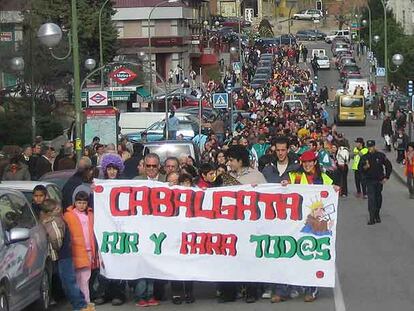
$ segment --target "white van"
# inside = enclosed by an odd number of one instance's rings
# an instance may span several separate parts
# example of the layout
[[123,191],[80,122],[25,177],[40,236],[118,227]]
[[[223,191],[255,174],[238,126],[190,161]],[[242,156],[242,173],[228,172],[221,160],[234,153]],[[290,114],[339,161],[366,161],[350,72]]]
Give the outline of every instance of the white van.
[[[125,112],[120,114],[119,125],[121,134],[124,135],[144,130],[153,124],[164,119],[165,119],[166,113],[164,112]],[[190,114],[186,113],[180,113],[178,112],[174,114],[178,119],[183,120],[190,120]]]
[[317,58],[324,56],[328,56],[326,54],[326,50],[324,49],[313,49],[312,52],[312,59],[315,54]]
[[347,29],[343,30],[335,30],[330,33],[330,34],[325,37],[325,41],[328,43],[331,43],[334,39],[338,37],[342,37],[347,39],[350,40],[350,31]]
[[349,95],[353,95],[356,88],[358,86],[362,87],[364,90],[364,97],[366,98],[370,95],[369,80],[367,79],[349,79],[346,81],[345,88],[345,94]]

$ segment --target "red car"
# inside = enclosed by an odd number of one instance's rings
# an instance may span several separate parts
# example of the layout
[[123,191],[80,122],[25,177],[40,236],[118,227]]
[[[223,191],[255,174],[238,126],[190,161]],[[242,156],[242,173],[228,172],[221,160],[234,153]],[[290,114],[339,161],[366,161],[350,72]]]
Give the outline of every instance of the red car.
[[356,75],[361,76],[360,69],[356,64],[347,64],[341,69],[340,74],[340,80],[343,81],[344,81],[349,78],[348,77],[352,75]]

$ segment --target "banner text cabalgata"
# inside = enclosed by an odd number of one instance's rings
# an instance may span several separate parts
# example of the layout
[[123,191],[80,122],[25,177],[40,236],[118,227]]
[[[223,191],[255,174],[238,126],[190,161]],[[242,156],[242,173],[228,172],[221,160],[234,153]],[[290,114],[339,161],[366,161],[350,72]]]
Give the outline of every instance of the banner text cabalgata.
[[[171,189],[167,187],[143,187],[113,187],[110,193],[110,210],[112,215],[120,217],[140,215],[148,215],[164,217],[174,217],[179,215],[181,207],[185,209],[185,218],[200,217],[212,219],[245,220],[245,213],[249,212],[248,220],[256,221],[263,217],[267,220],[279,219],[284,220],[288,217],[287,211],[290,210],[289,216],[290,220],[302,220],[302,203],[303,199],[301,195],[297,193],[262,193],[251,191],[240,190],[236,191],[227,190],[223,191],[214,191],[212,194],[212,206],[206,206],[205,197],[205,192],[201,190],[197,191],[190,189],[185,189],[179,188]],[[121,206],[120,201],[120,196],[128,196],[128,206]],[[259,204],[263,206],[264,216],[259,206]]]

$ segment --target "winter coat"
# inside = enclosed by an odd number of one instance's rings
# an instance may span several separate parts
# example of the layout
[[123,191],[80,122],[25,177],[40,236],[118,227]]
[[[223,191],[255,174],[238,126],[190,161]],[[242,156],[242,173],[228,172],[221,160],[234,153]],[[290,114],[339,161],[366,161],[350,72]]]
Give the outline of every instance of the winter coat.
[[349,163],[350,157],[350,156],[348,148],[344,147],[345,146],[340,146],[336,155],[337,164],[340,165],[346,165]]
[[82,226],[75,211],[73,205],[66,210],[64,215],[64,219],[68,226],[70,232],[72,248],[72,256],[75,269],[88,268],[92,269],[98,267],[97,263],[96,248],[94,232],[93,227],[94,221],[92,209],[88,208],[87,213],[89,221],[89,233],[92,259],[90,259],[87,251],[85,242],[83,232]]
[[31,177],[27,166],[21,163],[19,163],[19,167],[18,167],[16,172],[15,173],[11,172],[10,167],[10,165],[7,166],[4,171],[2,178],[3,181],[30,181]]

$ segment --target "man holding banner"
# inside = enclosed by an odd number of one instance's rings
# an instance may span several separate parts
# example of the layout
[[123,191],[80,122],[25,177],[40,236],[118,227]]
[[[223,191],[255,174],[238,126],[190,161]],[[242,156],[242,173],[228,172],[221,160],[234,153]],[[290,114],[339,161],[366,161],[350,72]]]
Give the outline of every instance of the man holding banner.
[[[280,183],[285,186],[289,184],[300,184],[304,185],[313,184],[332,185],[333,181],[329,176],[322,172],[319,166],[316,153],[310,150],[304,152],[300,158],[300,168],[295,172],[289,172],[289,180],[284,180]],[[313,287],[305,286],[301,288],[296,286],[292,286],[285,284],[276,284],[275,293],[271,299],[271,303],[278,303],[286,300],[290,297],[294,297],[298,294],[300,289],[302,289],[305,295],[304,300],[306,302],[312,302],[316,300],[318,292],[318,287]],[[328,224],[327,220],[324,219],[324,208],[321,201],[315,201],[308,207],[313,211],[308,216],[305,227],[302,230],[302,232],[310,232],[314,234],[321,232],[317,229],[323,228],[322,232],[329,234],[330,230],[328,230],[332,223]],[[340,191],[340,186],[333,186],[336,192]],[[317,209],[321,211],[321,213],[314,213]]]

